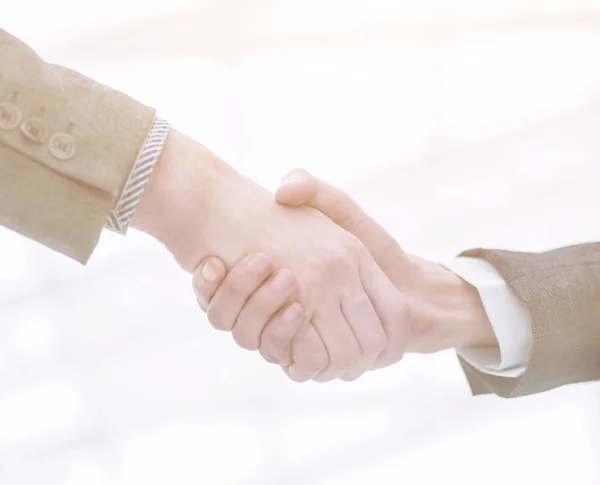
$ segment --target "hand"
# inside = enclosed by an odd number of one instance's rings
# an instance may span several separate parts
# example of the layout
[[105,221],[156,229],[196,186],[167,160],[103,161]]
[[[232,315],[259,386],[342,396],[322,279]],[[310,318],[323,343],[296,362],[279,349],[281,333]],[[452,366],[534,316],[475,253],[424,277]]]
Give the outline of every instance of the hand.
[[[292,363],[288,370],[290,377],[298,381],[312,379],[324,381],[340,377],[351,378],[376,365],[385,365],[397,360],[403,353],[408,333],[407,304],[374,261],[359,240],[333,223],[321,213],[308,207],[289,208],[278,205],[267,191],[238,174],[201,146],[175,132],[167,141],[161,159],[136,215],[135,225],[160,240],[185,270],[193,273],[208,255],[216,255],[230,268],[250,251],[267,254],[275,268],[290,269],[297,278],[297,297],[304,310],[304,322],[292,348]],[[232,305],[216,305],[214,310],[209,309],[212,325],[223,330],[233,331],[240,313]],[[260,348],[260,334],[256,333],[243,342],[239,336],[248,334],[238,331],[238,340],[246,349]]]
[[279,203],[291,206],[305,205],[317,209],[341,227],[358,238],[398,290],[402,291],[411,307],[411,337],[406,351],[428,353],[449,349],[497,345],[495,335],[476,289],[442,266],[407,254],[390,234],[356,204],[346,193],[319,180],[303,170],[294,170],[285,177],[275,196]]
[[[303,308],[293,301],[296,291],[294,273],[286,269],[275,271],[273,262],[264,254],[251,254],[235,265],[225,278],[225,265],[218,258],[210,257],[201,262],[194,274],[194,284],[200,306],[207,310],[210,321],[215,328],[232,332],[235,340],[242,348],[259,351],[267,360],[286,367],[289,377],[298,381],[313,379],[321,383],[339,377],[345,380],[353,380],[374,367],[390,365],[402,358],[407,332],[407,308],[400,295],[386,279],[371,259],[367,258],[357,276],[363,276],[361,284],[369,291],[377,291],[373,307],[363,294],[356,299],[348,299],[339,305],[339,315],[352,325],[349,332],[343,320],[315,322],[299,327],[305,322]],[[290,353],[289,341],[296,337]],[[383,327],[379,322],[379,315],[383,315]],[[378,298],[387,298],[384,306]],[[332,270],[339,271],[339,262]],[[328,367],[336,370],[328,371]]]
[[[218,328],[232,329],[233,337],[241,347],[253,350],[258,347],[262,356],[268,361],[279,364],[290,373],[286,366],[291,365],[302,367],[311,365],[311,358],[326,351],[324,342],[309,338],[299,341],[297,335],[303,320],[303,310],[299,303],[290,301],[294,288],[293,274],[287,270],[273,271],[273,266],[265,254],[250,254],[228,272],[222,261],[215,257],[209,257],[201,263],[194,275],[193,283],[199,305],[208,313],[209,321]],[[400,359],[404,353],[401,349],[394,354],[393,361],[386,362],[382,360],[368,367],[360,363],[360,356],[355,357],[360,366],[353,361],[348,363],[349,370],[340,377],[344,380],[354,380],[367,370],[388,365]],[[293,338],[294,362],[290,359],[289,348]],[[246,344],[259,341],[258,346]],[[401,331],[403,327],[402,322],[397,322]],[[365,348],[365,342],[361,340],[361,348]],[[336,343],[331,341],[330,345],[335,347]]]
[[[309,273],[309,281],[314,284],[314,278],[344,278],[327,280],[320,284],[326,313],[314,313],[295,340],[291,357],[285,346],[278,345],[286,335],[293,336],[288,329],[279,329],[291,318],[288,312],[299,312],[297,304],[284,311],[283,304],[294,295],[293,273],[302,281],[302,272],[311,267],[311,259],[306,259],[292,272],[284,269],[272,274],[273,263],[263,254],[254,254],[237,264],[214,294],[205,294],[210,322],[218,329],[232,331],[237,344],[249,350],[260,349],[264,357],[282,365],[291,364],[287,371],[292,380],[303,381],[310,378],[322,382],[337,378],[352,380],[374,367],[388,365],[402,358],[407,332],[407,308],[400,295],[392,286],[361,245],[346,251],[327,249],[332,252],[326,256],[330,263],[324,266],[313,266],[323,274]],[[211,260],[201,264],[195,275],[196,289],[201,288],[198,275],[205,276]],[[345,292],[339,300],[334,296],[339,287]],[[293,218],[297,213],[283,213],[288,218]],[[295,235],[293,244],[297,244],[301,236]],[[333,236],[326,236],[323,241],[331,241]],[[268,234],[269,226],[260,231]]]
[[219,259],[212,256],[205,259],[194,273],[193,284],[199,306],[208,314],[209,322],[219,322],[218,328],[231,328],[234,340],[243,348],[252,350],[258,347],[261,354],[266,360],[286,367],[292,364],[290,343],[304,323],[304,311],[300,303],[291,301],[297,286],[295,276],[288,270],[275,270],[267,255],[260,253],[253,253],[244,258],[228,272],[223,262]]
[[[407,255],[392,237],[343,192],[322,182],[303,171],[293,171],[286,179],[275,195],[279,202],[294,205],[307,204],[319,210],[339,225],[358,237],[399,290],[403,291],[410,303],[413,331],[409,349],[416,352],[433,352],[450,348],[495,345],[495,337],[476,290],[452,273],[439,265]],[[223,305],[225,300],[210,299],[219,286],[219,293],[224,287],[240,288],[226,293],[236,295],[238,308],[243,307],[247,297],[259,289],[263,299],[280,312],[285,310],[287,303],[283,295],[279,295],[268,287],[262,287],[260,281],[253,280],[246,275],[242,263],[234,268],[221,283],[226,271],[223,266],[220,278],[210,282],[200,277],[195,279],[198,292],[214,306]],[[272,320],[266,325],[262,335],[261,353],[269,360],[285,365],[289,341],[296,330],[295,326],[286,326],[279,320]],[[264,314],[256,303],[251,310],[246,311],[248,321],[265,321]],[[303,350],[317,353],[321,342],[312,342],[312,347],[306,344]],[[301,358],[300,352],[296,352],[296,357]]]

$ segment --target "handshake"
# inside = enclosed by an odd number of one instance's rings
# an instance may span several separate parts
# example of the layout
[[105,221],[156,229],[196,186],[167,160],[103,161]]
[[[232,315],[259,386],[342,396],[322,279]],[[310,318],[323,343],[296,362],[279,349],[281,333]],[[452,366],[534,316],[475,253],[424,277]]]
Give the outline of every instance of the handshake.
[[[315,234],[315,252],[299,263],[297,276],[293,269],[278,268],[266,253],[250,253],[229,270],[219,258],[212,256],[205,258],[194,272],[194,287],[199,305],[207,312],[209,320],[216,329],[231,332],[236,343],[244,349],[260,352],[267,361],[279,365],[292,380],[300,382],[311,380],[323,382],[335,379],[353,381],[368,371],[392,365],[400,360],[406,351],[431,352],[456,347],[492,344],[493,335],[476,290],[443,267],[408,256],[393,238],[347,195],[302,171],[294,171],[287,176],[275,195],[276,202],[289,207],[309,207],[325,216],[339,228],[330,235]],[[302,294],[312,296],[302,304]]]
[[183,268],[193,274],[193,283],[198,302],[215,329],[231,332],[236,343],[245,350],[258,351],[267,361],[280,366],[292,380],[324,382],[336,379],[355,380],[366,372],[398,363],[406,352],[430,353],[452,348],[464,348],[496,345],[496,339],[476,289],[442,266],[407,254],[390,235],[343,192],[300,170],[290,172],[274,195],[236,172],[194,141],[176,133],[167,141],[159,164],[138,210],[134,224],[163,243]]

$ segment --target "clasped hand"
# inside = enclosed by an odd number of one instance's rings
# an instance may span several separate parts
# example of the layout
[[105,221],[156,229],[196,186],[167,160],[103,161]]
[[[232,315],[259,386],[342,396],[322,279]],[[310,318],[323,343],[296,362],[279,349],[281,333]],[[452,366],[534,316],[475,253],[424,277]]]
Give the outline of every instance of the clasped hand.
[[336,379],[353,380],[370,370],[388,366],[399,361],[405,352],[410,333],[410,300],[396,288],[384,272],[387,261],[394,261],[394,267],[402,263],[403,252],[393,239],[342,192],[319,181],[305,172],[297,171],[290,174],[275,195],[276,203],[289,207],[278,207],[278,218],[267,221],[268,225],[256,226],[266,232],[256,235],[257,241],[266,249],[251,253],[227,269],[221,255],[204,258],[194,271],[194,287],[200,306],[207,312],[210,323],[217,329],[231,332],[238,345],[247,350],[259,351],[266,360],[282,367],[291,379],[300,382],[311,380],[324,382]]

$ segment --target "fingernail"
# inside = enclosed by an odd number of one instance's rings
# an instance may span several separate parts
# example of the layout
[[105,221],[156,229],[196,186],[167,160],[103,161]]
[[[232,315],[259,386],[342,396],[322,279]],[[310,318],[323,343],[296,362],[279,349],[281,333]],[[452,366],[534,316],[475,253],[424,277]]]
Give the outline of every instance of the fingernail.
[[280,187],[281,187],[285,185],[296,183],[300,181],[305,178],[305,174],[303,172],[299,171],[295,171],[285,176],[280,183]]
[[302,306],[298,303],[294,303],[283,313],[282,318],[282,323],[290,325],[294,323],[299,319],[302,314]]
[[294,278],[291,272],[287,271],[280,271],[275,277],[272,282],[274,288],[282,291],[287,290],[293,286],[294,282]]
[[213,283],[219,279],[222,275],[222,266],[219,259],[211,257],[205,263],[202,269],[202,278],[209,283]]
[[263,273],[267,268],[269,264],[269,258],[265,254],[259,253],[258,254],[254,254],[250,256],[247,263],[250,270],[258,274]]
[[295,176],[291,176],[283,179],[280,183],[279,187],[282,187],[287,185],[296,183],[300,180],[299,177]]

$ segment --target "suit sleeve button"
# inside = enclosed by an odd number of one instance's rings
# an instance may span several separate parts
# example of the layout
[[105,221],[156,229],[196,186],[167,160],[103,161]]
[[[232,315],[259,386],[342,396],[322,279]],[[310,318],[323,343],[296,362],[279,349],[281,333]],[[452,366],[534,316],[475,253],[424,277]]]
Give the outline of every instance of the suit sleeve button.
[[20,122],[22,117],[21,112],[18,107],[14,104],[9,102],[0,102],[0,130],[9,131],[14,129],[18,126]]
[[46,124],[39,118],[33,117],[24,121],[21,126],[21,132],[30,142],[38,144],[42,144],[46,139],[48,130]]
[[68,160],[74,157],[76,153],[76,144],[75,140],[70,134],[60,132],[62,133],[57,133],[51,136],[49,142],[49,149],[52,156],[59,160],[64,161]]

